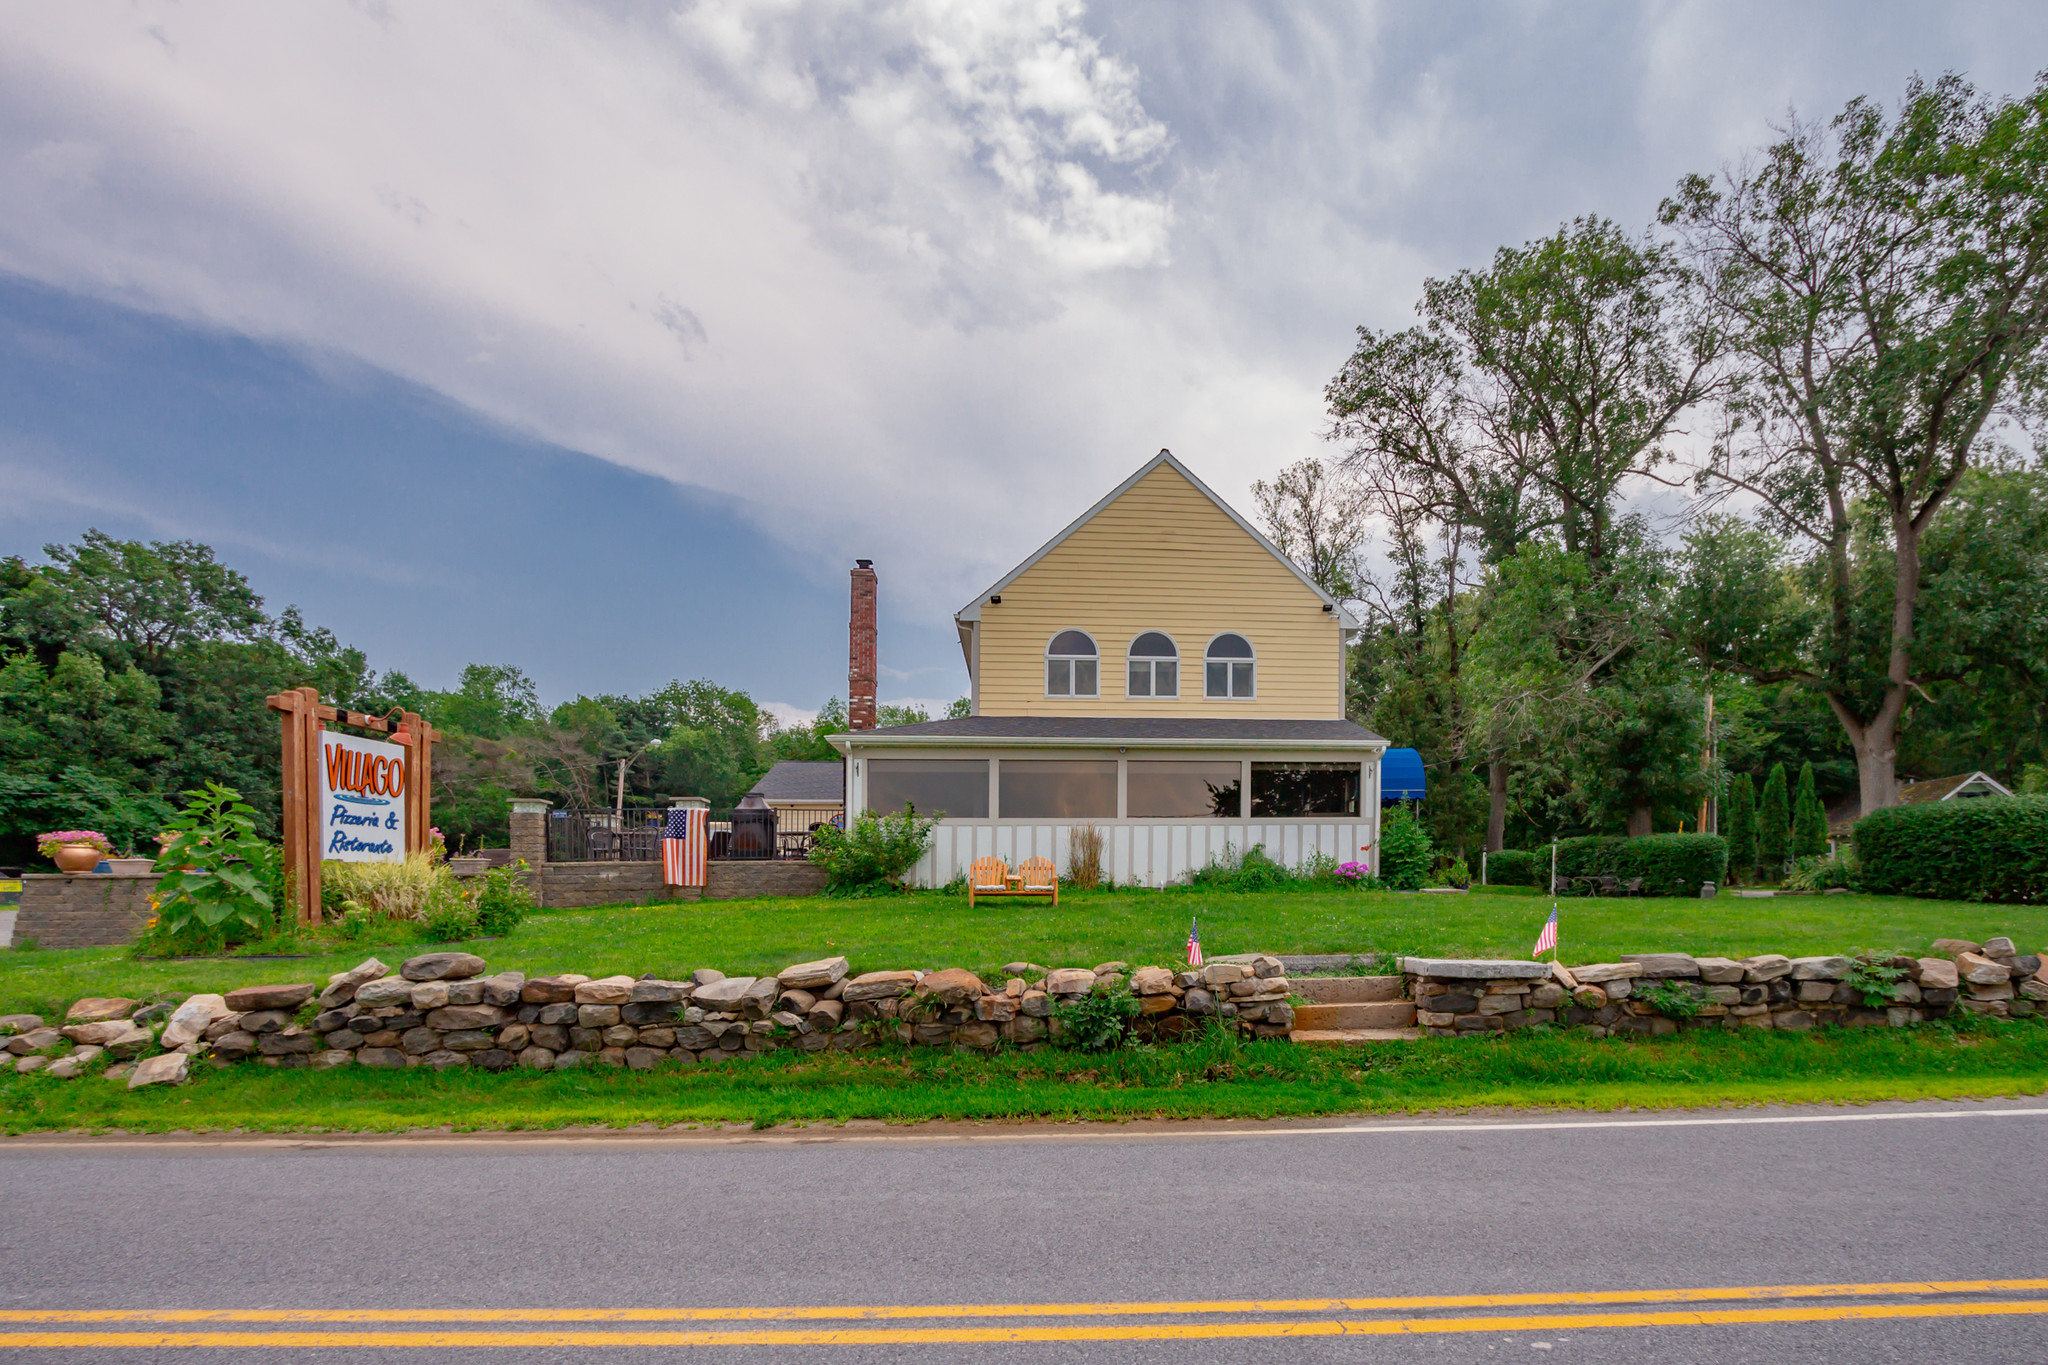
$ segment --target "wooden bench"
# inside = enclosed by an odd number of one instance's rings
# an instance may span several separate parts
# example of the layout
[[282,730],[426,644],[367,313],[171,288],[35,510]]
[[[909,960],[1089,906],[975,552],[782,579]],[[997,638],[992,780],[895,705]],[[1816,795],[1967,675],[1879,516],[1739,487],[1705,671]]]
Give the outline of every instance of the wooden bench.
[[1016,872],[1012,872],[1002,858],[989,857],[974,860],[968,878],[968,893],[970,906],[980,897],[1009,897],[1026,896],[1049,897],[1056,906],[1058,902],[1058,881],[1051,859],[1031,858],[1021,861]]

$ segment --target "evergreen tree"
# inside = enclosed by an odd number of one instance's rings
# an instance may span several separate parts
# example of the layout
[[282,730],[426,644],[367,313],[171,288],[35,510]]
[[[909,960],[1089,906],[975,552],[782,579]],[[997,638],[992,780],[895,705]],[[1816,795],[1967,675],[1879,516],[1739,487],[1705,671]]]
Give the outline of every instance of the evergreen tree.
[[1800,857],[1815,857],[1827,851],[1827,822],[1824,809],[1817,794],[1813,763],[1807,762],[1802,767],[1798,780],[1793,810],[1792,835],[1794,852]]
[[1753,879],[1758,860],[1756,795],[1753,778],[1744,772],[1732,778],[1729,796],[1727,836],[1730,847],[1729,867],[1731,878]]
[[1774,879],[1782,875],[1791,850],[1791,832],[1787,774],[1783,762],[1771,767],[1760,798],[1758,820],[1758,842],[1759,864],[1767,878]]

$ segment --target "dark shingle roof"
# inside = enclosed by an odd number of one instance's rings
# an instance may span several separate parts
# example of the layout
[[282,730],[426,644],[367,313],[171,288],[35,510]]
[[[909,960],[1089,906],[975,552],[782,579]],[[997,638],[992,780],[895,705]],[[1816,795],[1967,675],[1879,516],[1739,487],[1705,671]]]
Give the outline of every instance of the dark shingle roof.
[[1382,737],[1352,722],[1341,720],[1299,720],[1228,717],[979,716],[881,728],[855,734],[858,740],[906,738],[977,740],[1131,740],[1198,744],[1208,741],[1266,741],[1283,744],[1385,742]]
[[809,761],[783,760],[778,762],[754,784],[752,791],[772,802],[812,802],[830,804],[844,802],[844,765],[838,761]]

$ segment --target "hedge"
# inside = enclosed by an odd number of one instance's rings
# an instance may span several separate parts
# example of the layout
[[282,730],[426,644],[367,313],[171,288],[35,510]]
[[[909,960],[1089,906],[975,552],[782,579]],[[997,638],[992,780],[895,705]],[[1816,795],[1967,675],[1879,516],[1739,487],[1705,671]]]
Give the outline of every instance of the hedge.
[[1629,838],[1618,836],[1586,836],[1558,841],[1557,869],[1560,880],[1586,876],[1610,875],[1625,881],[1640,876],[1644,894],[1696,896],[1703,882],[1724,883],[1728,860],[1728,841],[1717,835],[1691,834],[1666,834]]
[[2048,796],[2023,796],[1962,799],[1880,809],[1858,820],[1852,832],[1864,891],[1970,901],[2028,904],[2048,903]]
[[1524,886],[1540,886],[1547,871],[1549,854],[1546,848],[1541,854],[1526,851],[1504,850],[1487,855],[1486,868],[1487,883],[1491,885]]

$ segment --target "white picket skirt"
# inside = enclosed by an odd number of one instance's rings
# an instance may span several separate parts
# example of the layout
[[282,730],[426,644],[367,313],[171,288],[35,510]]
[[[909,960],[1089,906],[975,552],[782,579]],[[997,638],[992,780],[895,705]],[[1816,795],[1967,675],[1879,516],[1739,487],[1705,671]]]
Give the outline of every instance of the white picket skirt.
[[1209,863],[1260,844],[1274,860],[1293,868],[1320,853],[1338,862],[1361,861],[1378,870],[1376,822],[1353,817],[1338,821],[1312,819],[1147,821],[1102,820],[1067,824],[998,820],[943,820],[934,831],[932,846],[910,877],[919,886],[937,887],[967,874],[974,859],[996,855],[1014,866],[1025,857],[1051,857],[1062,878],[1066,877],[1071,830],[1089,823],[1103,832],[1105,873],[1121,885],[1164,886]]

